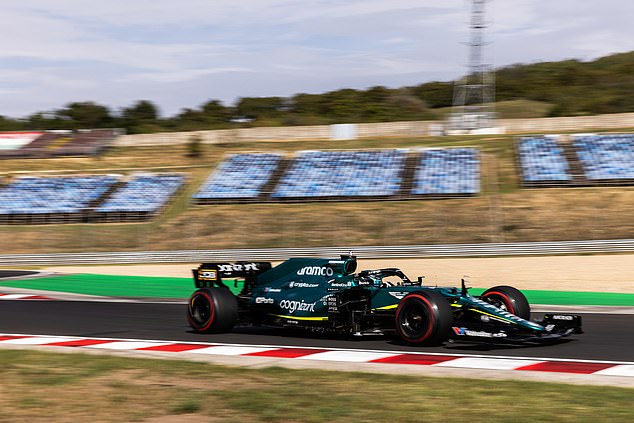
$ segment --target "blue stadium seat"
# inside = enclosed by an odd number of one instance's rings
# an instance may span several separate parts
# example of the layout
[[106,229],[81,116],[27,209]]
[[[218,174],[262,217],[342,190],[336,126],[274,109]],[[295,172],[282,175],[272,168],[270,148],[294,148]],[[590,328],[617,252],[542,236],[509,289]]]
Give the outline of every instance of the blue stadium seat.
[[93,175],[89,176],[49,177],[20,177],[4,188],[0,190],[0,215],[27,215],[50,214],[65,214],[80,213],[89,206],[91,202],[98,199],[112,187],[120,178],[116,175]]
[[400,189],[407,150],[398,149],[379,151],[301,151],[279,182],[272,195],[273,198],[355,197],[387,196],[396,195]]
[[634,179],[634,134],[609,134],[605,135],[580,135],[574,137],[573,143],[580,161],[583,167],[586,178],[593,181],[610,180],[624,180]]
[[521,138],[518,143],[519,158],[524,182],[570,182],[572,179],[568,163],[565,157],[563,148],[557,142],[555,138],[543,136],[545,137],[529,137]]
[[258,153],[237,154],[222,162],[218,167],[209,177],[197,194],[192,197],[201,200],[210,199],[224,199],[257,198],[261,193],[261,189],[271,177],[278,166],[282,156],[278,154]]
[[105,213],[114,212],[140,212],[153,213],[161,209],[184,183],[185,179],[184,175],[180,174],[156,174],[149,173],[135,175],[124,186],[113,193],[96,211]]
[[415,173],[412,194],[419,195],[453,195],[457,194],[470,195],[477,194],[480,190],[480,165],[478,151],[473,148],[448,148],[444,149],[427,149],[423,151]]

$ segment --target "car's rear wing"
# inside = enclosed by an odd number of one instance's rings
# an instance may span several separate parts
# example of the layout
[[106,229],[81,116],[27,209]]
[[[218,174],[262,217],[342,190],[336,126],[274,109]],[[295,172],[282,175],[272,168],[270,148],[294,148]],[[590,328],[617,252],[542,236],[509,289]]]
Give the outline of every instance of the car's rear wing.
[[210,287],[217,286],[231,288],[222,281],[230,279],[234,280],[238,279],[244,279],[244,286],[250,286],[255,282],[255,278],[260,274],[271,269],[272,266],[270,262],[257,262],[240,261],[232,263],[225,262],[219,263],[203,263],[196,269],[192,269],[195,285],[198,288]]

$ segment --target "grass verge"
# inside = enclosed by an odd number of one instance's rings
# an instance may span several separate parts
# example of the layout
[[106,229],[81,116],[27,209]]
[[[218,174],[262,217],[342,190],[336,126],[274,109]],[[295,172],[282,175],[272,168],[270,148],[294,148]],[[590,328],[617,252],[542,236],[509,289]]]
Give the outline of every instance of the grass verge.
[[0,350],[0,374],[3,382],[0,386],[0,408],[3,422],[91,421],[96,422],[140,421],[307,422],[374,422],[397,421],[489,422],[494,415],[497,422],[532,422],[543,421],[574,422],[600,422],[631,421],[634,415],[631,405],[633,389],[514,381],[495,381],[418,377],[273,368],[259,369],[232,368],[188,362],[13,350]]

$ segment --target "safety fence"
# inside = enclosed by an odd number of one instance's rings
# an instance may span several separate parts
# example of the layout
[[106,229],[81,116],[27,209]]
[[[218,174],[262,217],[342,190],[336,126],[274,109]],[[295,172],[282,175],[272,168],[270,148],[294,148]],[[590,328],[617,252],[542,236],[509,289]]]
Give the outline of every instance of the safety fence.
[[565,241],[557,242],[459,244],[385,246],[352,246],[301,248],[206,250],[194,250],[123,252],[60,253],[52,254],[22,254],[0,255],[0,266],[46,265],[99,264],[180,263],[213,261],[264,260],[278,261],[293,257],[334,257],[351,252],[360,258],[420,258],[543,255],[601,253],[634,252],[634,239],[612,240]]

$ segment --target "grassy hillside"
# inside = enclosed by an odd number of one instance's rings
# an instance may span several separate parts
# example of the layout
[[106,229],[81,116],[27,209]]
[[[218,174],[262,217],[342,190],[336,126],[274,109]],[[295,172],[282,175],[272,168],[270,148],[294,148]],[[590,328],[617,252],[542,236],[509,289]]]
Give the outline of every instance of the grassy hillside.
[[[537,118],[547,117],[554,106],[552,103],[528,100],[508,100],[506,101],[501,101],[494,104],[494,111],[499,119],[514,119]],[[445,119],[452,110],[451,106],[450,107],[435,109],[436,117],[440,119]]]
[[[577,239],[634,238],[634,221],[631,217],[631,206],[634,202],[634,188],[520,189],[513,156],[513,140],[510,136],[462,137],[353,140],[334,143],[327,141],[205,146],[202,158],[187,158],[185,146],[112,149],[101,158],[70,158],[2,161],[3,171],[10,175],[35,171],[54,173],[65,171],[92,172],[114,172],[140,168],[161,170],[174,167],[189,174],[189,181],[185,189],[162,215],[148,223],[0,226],[0,249],[4,252],[25,253],[29,252],[190,249],[410,244],[564,240]],[[482,151],[482,196],[462,199],[288,204],[243,204],[202,206],[191,204],[190,197],[227,152],[262,150],[290,152],[304,149],[417,147],[418,146],[476,146]]]

